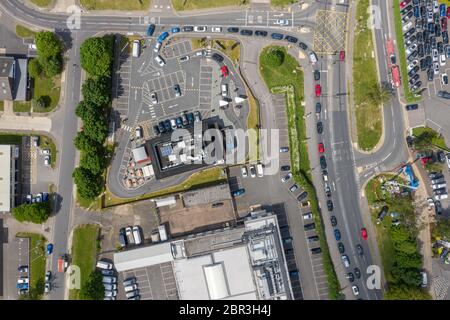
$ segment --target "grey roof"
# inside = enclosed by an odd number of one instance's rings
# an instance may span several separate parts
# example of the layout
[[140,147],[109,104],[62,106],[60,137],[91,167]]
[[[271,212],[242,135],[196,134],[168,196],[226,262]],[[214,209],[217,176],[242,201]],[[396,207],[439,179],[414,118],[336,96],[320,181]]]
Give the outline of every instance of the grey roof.
[[197,205],[212,203],[219,201],[230,200],[231,196],[229,187],[228,183],[215,186],[187,192],[183,193],[183,201],[185,206],[189,207]]
[[14,100],[19,101],[25,101],[26,99],[27,85],[27,59],[17,59],[16,62],[14,81],[14,85],[15,91]]
[[0,56],[0,78],[12,77],[13,76],[12,71],[14,62],[14,58],[12,57],[10,57]]

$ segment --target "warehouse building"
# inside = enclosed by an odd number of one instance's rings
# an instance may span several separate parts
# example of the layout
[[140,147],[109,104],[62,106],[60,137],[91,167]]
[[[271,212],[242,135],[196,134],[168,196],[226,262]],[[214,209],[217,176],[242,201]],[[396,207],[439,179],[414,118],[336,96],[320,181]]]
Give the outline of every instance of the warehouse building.
[[13,207],[15,206],[16,196],[18,193],[18,168],[19,150],[19,146],[13,145],[0,145],[0,212],[10,212]]

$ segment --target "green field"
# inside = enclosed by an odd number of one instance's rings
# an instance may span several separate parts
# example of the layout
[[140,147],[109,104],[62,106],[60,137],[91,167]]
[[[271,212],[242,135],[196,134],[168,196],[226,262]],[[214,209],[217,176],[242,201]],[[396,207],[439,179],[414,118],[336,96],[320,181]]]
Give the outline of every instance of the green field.
[[382,115],[380,106],[369,102],[367,98],[370,90],[374,85],[378,84],[378,78],[375,59],[372,55],[374,48],[372,33],[371,29],[367,28],[366,22],[368,21],[369,17],[368,9],[370,2],[369,0],[359,0],[357,6],[357,11],[356,15],[358,18],[357,26],[355,31],[353,67],[353,83],[356,121],[358,144],[361,149],[365,150],[369,150],[373,149],[381,138],[382,130]]
[[[72,248],[71,252],[72,256],[72,265],[77,265],[80,269],[80,277],[81,287],[86,282],[91,272],[95,269],[96,255],[99,250],[99,242],[100,228],[96,225],[84,225],[78,227],[74,230],[72,244]],[[72,300],[79,300],[79,289],[74,289],[70,290],[69,299]]]
[[232,6],[245,5],[249,4],[249,0],[224,0],[220,1],[212,0],[172,0],[172,4],[174,9],[178,11],[188,10],[203,9],[223,7],[228,6]]
[[23,101],[25,102],[14,101],[13,104],[13,111],[16,112],[31,112],[31,101]]
[[397,46],[399,54],[399,62],[401,74],[401,77],[405,98],[408,103],[416,102],[420,100],[420,97],[415,97],[415,95],[410,92],[408,82],[407,67],[407,63],[406,54],[404,48],[404,40],[402,26],[401,16],[399,4],[400,4],[400,0],[393,0],[392,5],[393,6],[394,18]]
[[[268,46],[260,53],[260,72],[267,86],[273,93],[286,95],[288,124],[292,170],[295,181],[308,193],[317,233],[320,239],[320,246],[322,250],[322,259],[325,273],[327,274],[327,281],[330,299],[336,299],[340,298],[340,287],[329,252],[327,243],[314,186],[311,181],[311,171],[306,141],[306,129],[304,119],[304,109],[301,104],[304,98],[304,83],[303,72],[295,58],[288,54],[284,47],[274,46]],[[274,59],[273,56],[278,56],[278,59]]]
[[51,3],[52,5],[53,0],[31,0],[31,2],[40,7],[46,7],[50,5]]
[[15,237],[26,238],[30,238],[30,255],[29,257],[30,263],[29,267],[30,271],[30,291],[34,289],[37,291],[37,295],[42,295],[44,290],[46,266],[46,257],[45,248],[47,240],[40,234],[30,233],[18,233]]
[[[59,75],[55,77],[51,78],[42,75],[34,80],[34,87],[33,108],[33,112],[41,113],[45,112],[49,112],[53,110],[58,105],[60,97],[61,85],[61,80]],[[48,107],[42,108],[38,107],[36,101],[42,96],[47,97],[50,103]]]
[[151,1],[149,0],[125,0],[127,1],[121,0],[79,0],[82,7],[88,10],[146,10],[149,8]]
[[35,32],[23,26],[18,24],[17,26],[16,24],[16,35],[21,38],[30,38],[34,37],[35,33]]

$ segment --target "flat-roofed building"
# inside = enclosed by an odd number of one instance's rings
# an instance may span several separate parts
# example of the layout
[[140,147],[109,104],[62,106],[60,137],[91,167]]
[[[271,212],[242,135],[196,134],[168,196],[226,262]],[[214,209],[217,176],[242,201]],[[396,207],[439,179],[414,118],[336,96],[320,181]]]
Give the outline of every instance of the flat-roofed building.
[[0,145],[0,212],[10,212],[12,208],[15,204],[16,192],[18,183],[17,180],[18,168],[16,168],[16,161],[19,157],[19,147],[14,145]]

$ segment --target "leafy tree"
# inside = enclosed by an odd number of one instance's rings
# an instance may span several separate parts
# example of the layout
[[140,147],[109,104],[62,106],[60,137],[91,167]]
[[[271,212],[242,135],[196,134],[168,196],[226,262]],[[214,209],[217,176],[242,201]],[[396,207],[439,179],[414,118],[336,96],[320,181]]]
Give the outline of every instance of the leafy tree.
[[107,162],[105,157],[103,153],[95,152],[84,152],[80,160],[80,166],[84,168],[89,170],[92,173],[96,175],[101,174],[102,171],[106,168]]
[[103,143],[107,137],[108,131],[108,126],[105,117],[102,115],[98,116],[97,114],[88,112],[83,120],[83,129],[88,137],[93,140],[99,143]]
[[112,43],[111,39],[107,37],[101,38],[97,37],[86,39],[82,45],[80,49],[80,59],[82,68],[90,74],[94,76],[104,76],[109,77],[111,72],[111,68],[113,60],[113,56]]
[[89,170],[82,167],[77,167],[74,171],[72,175],[77,186],[77,189],[80,196],[86,199],[94,199],[101,194],[102,190],[103,181],[101,176],[92,174]]
[[270,66],[277,67],[282,65],[284,61],[285,57],[285,54],[282,49],[276,48],[272,50],[271,50],[267,56],[267,61]]
[[93,153],[100,152],[101,148],[104,148],[101,144],[96,141],[91,139],[90,137],[86,135],[84,131],[80,131],[77,135],[74,140],[74,144],[77,149],[81,151],[83,151],[87,153]]
[[102,277],[103,279],[101,272],[97,270],[95,270],[90,274],[88,279],[83,285],[80,292],[80,296],[82,299],[89,300],[103,300],[104,296],[104,286],[102,282]]
[[12,213],[16,220],[20,222],[25,222],[23,221],[31,222],[37,224],[41,224],[45,222],[51,214],[51,210],[49,202],[40,202],[38,203],[28,204],[24,204],[19,206],[12,209]]
[[86,119],[93,118],[100,118],[101,116],[101,108],[100,108],[96,105],[90,102],[83,100],[78,105],[74,113],[84,121],[86,121]]
[[435,131],[431,130],[425,130],[419,135],[415,136],[414,141],[414,147],[419,151],[424,151],[428,150],[432,147],[433,141],[433,140],[437,138],[437,134]]
[[385,300],[430,300],[431,296],[420,289],[418,288],[412,288],[405,286],[390,286],[384,297]]
[[42,68],[38,60],[38,59],[33,58],[29,60],[28,67],[28,72],[31,78],[36,78],[40,76],[42,72]]
[[367,95],[367,100],[371,102],[371,103],[375,105],[379,105],[385,103],[387,103],[391,98],[391,94],[390,90],[383,86],[377,83],[370,87],[368,92]]
[[101,77],[97,78],[90,78],[86,80],[82,87],[82,93],[85,101],[92,103],[99,106],[104,106],[110,102],[110,95],[111,87],[110,78],[106,77]]
[[55,33],[47,31],[41,31],[43,32],[38,32],[35,36],[36,45],[39,58],[47,60],[52,57],[60,55],[62,51],[62,46],[60,41]]
[[44,62],[41,62],[43,70],[48,77],[52,77],[57,75],[57,74],[61,73],[62,69],[62,61],[60,56],[56,56],[50,58]]

